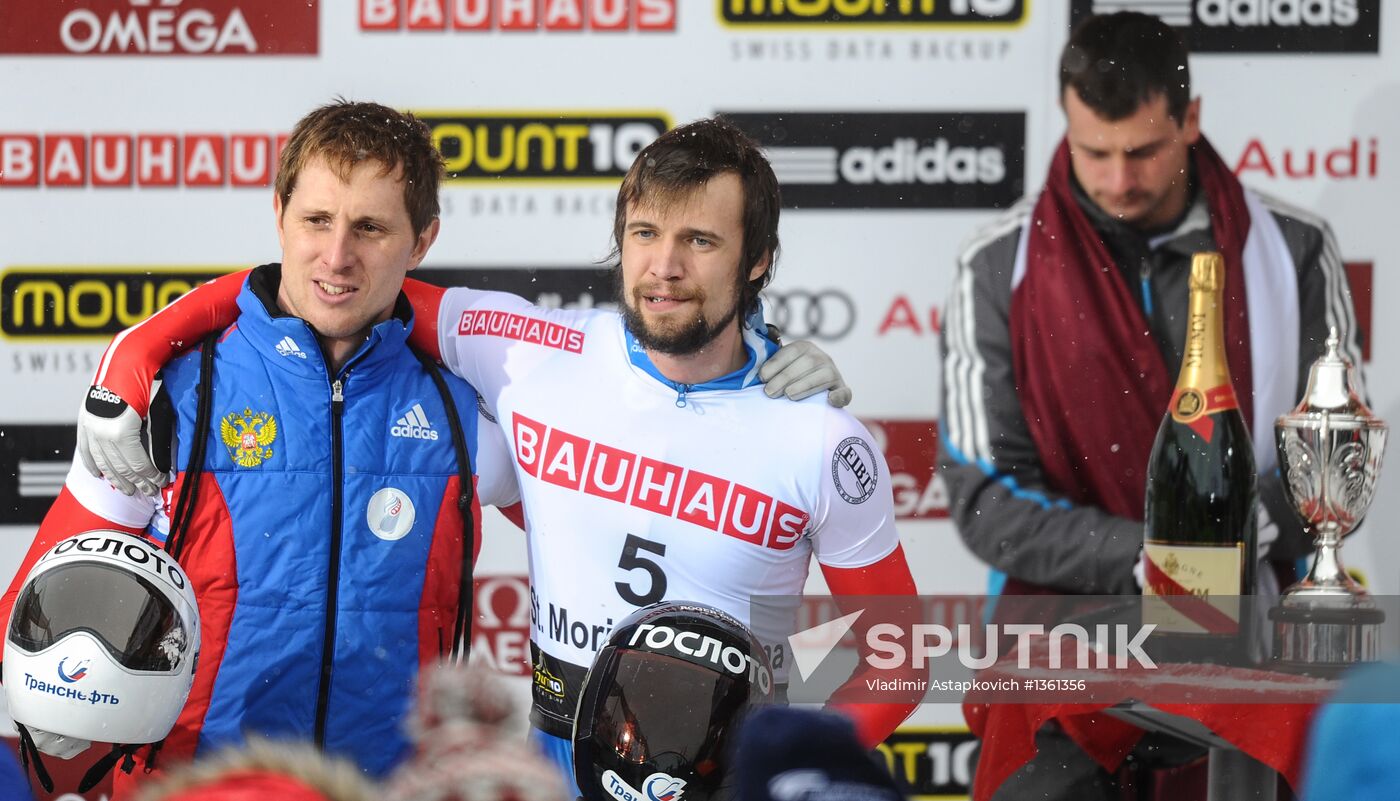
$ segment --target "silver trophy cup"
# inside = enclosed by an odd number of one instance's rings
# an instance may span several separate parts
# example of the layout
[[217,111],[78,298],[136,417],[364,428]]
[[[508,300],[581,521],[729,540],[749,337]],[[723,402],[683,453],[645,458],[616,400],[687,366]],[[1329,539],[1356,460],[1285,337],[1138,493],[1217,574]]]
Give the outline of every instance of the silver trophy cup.
[[1353,365],[1341,355],[1335,328],[1326,344],[1326,353],[1311,365],[1305,398],[1295,410],[1276,419],[1276,441],[1287,498],[1316,542],[1315,560],[1307,577],[1285,590],[1278,605],[1268,613],[1274,624],[1273,655],[1276,668],[1323,676],[1333,675],[1352,664],[1378,659],[1383,613],[1344,569],[1340,555],[1342,538],[1357,526],[1372,503],[1389,428],[1363,404],[1354,390]]

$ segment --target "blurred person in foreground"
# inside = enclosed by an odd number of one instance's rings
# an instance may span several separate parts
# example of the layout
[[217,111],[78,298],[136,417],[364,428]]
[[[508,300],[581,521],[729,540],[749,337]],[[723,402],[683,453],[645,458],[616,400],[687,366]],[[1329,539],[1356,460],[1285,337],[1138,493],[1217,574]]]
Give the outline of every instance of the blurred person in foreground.
[[[1119,595],[1140,593],[1146,463],[1184,355],[1190,259],[1195,251],[1221,251],[1226,263],[1225,335],[1234,388],[1253,438],[1260,487],[1259,552],[1279,571],[1259,569],[1261,594],[1276,594],[1310,544],[1283,496],[1272,434],[1273,418],[1292,409],[1305,388],[1308,366],[1320,353],[1331,325],[1340,330],[1344,353],[1359,366],[1360,350],[1352,301],[1335,239],[1322,218],[1244,188],[1201,133],[1201,98],[1191,96],[1187,51],[1176,32],[1154,16],[1122,12],[1087,19],[1076,27],[1060,58],[1060,102],[1068,124],[1043,187],[973,236],[961,254],[943,328],[943,408],[940,424],[940,468],[949,489],[951,515],[967,547],[993,568],[994,590],[1010,595],[1061,594]],[[998,799],[1110,798],[1117,791],[1111,777],[1051,725],[1037,741],[1041,755],[1002,786]]]
[[402,764],[386,784],[384,797],[390,801],[572,801],[556,765],[523,741],[524,720],[519,719],[511,695],[493,673],[476,662],[467,664],[444,662],[422,676],[417,709],[410,719],[409,733],[416,747],[414,757]]
[[1400,665],[1392,661],[1356,666],[1345,675],[1340,689],[1318,712],[1313,722],[1305,763],[1301,801],[1392,801],[1400,791],[1400,711]]
[[254,737],[241,746],[227,748],[173,769],[160,779],[142,785],[135,801],[379,801],[383,798],[382,789],[362,775],[355,765],[345,760],[329,757],[308,743],[272,741]]
[[813,710],[771,706],[757,711],[750,715],[739,732],[733,771],[736,801],[902,801],[907,795],[880,759],[862,746],[849,721],[839,716]]

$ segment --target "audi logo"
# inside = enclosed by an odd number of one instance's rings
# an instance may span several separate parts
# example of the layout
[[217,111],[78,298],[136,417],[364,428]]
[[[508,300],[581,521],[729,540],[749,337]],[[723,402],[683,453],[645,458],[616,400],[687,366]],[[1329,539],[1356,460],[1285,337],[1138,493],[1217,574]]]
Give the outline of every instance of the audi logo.
[[833,289],[825,289],[820,291],[797,290],[775,291],[770,290],[763,293],[770,315],[769,322],[777,326],[784,338],[809,339],[832,341],[842,338],[854,328],[856,314],[854,302],[846,293]]

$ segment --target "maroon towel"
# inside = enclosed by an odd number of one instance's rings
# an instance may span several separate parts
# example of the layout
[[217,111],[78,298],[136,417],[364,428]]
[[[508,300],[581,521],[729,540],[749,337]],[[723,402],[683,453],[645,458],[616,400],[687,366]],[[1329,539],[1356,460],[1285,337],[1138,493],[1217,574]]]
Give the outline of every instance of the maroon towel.
[[[1072,196],[1068,142],[1062,141],[1051,163],[1046,185],[1032,213],[1024,276],[1011,297],[1010,320],[1013,365],[1023,411],[1050,488],[1078,504],[1097,506],[1116,516],[1138,520],[1144,517],[1146,468],[1154,438],[1173,391],[1176,377],[1169,375],[1145,317],[1097,231]],[[1252,418],[1252,379],[1242,251],[1251,224],[1241,185],[1204,137],[1193,147],[1196,172],[1207,201],[1214,238],[1225,259],[1225,338],[1233,385],[1247,426]]]

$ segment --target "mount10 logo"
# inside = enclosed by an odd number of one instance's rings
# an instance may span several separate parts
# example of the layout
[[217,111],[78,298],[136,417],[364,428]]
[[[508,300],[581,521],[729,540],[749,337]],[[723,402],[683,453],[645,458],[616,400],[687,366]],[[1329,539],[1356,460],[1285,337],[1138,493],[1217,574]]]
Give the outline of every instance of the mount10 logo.
[[1130,0],[1073,0],[1071,7],[1071,26],[1087,16],[1122,10],[1132,10],[1155,15],[1178,30],[1191,52],[1243,53],[1379,53],[1380,0]]
[[423,111],[415,113],[430,129],[433,141],[442,153],[448,182],[508,179],[575,181],[581,179],[616,180],[625,174],[638,152],[671,127],[669,117],[659,112],[621,113],[577,111],[541,112],[529,115],[474,112],[439,112]]
[[1019,25],[1026,16],[1026,0],[718,0],[721,22],[730,26],[801,25],[848,25],[893,27],[913,25]]
[[783,205],[788,208],[1002,208],[1011,204],[1024,192],[1025,113],[1021,112],[788,113],[726,113],[733,121],[763,145],[781,185]]

